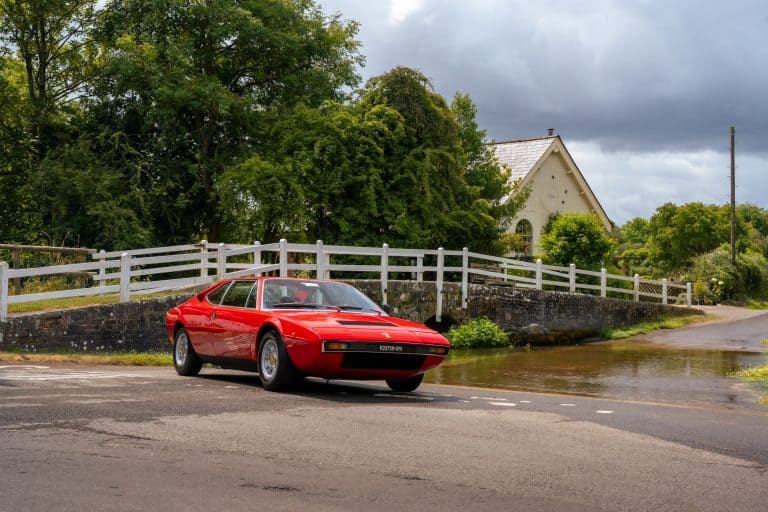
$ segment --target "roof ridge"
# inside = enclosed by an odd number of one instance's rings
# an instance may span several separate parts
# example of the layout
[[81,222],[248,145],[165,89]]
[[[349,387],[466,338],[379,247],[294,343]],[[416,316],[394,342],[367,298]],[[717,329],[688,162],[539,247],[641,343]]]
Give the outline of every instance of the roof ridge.
[[506,140],[500,141],[493,141],[486,143],[490,145],[508,144],[512,143],[529,142],[536,141],[540,140],[553,139],[559,138],[559,135],[547,135],[527,138]]

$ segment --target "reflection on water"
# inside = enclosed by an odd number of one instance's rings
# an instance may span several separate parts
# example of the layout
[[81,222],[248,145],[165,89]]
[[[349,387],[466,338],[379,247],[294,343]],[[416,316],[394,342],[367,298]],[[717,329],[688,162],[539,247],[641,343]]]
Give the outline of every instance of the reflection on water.
[[668,348],[656,345],[617,341],[542,348],[512,349],[454,350],[443,364],[427,374],[426,382],[483,387],[573,394],[650,401],[710,404],[737,404],[757,408],[765,408],[754,404],[757,398],[756,387],[731,376],[738,369],[764,364],[766,354],[756,353]]

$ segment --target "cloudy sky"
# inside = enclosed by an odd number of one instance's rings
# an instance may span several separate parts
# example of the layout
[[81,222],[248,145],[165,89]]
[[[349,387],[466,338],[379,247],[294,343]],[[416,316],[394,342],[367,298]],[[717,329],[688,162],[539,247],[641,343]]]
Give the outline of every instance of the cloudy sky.
[[359,38],[367,63],[360,73],[365,79],[400,65],[416,68],[430,78],[436,90],[450,99],[457,90],[469,94],[478,107],[478,121],[492,139],[505,140],[544,135],[547,128],[555,128],[610,217],[619,225],[636,216],[649,218],[657,207],[666,202],[683,203],[697,201],[722,205],[730,201],[730,125],[736,128],[737,200],[768,208],[768,4],[763,0],[418,0],[317,0],[324,12],[360,22]]

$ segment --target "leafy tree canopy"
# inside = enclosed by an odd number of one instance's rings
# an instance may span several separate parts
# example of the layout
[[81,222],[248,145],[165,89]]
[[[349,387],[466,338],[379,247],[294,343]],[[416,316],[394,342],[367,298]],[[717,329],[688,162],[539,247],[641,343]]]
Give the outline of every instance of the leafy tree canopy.
[[515,212],[516,202],[508,200],[507,176],[482,141],[484,134],[474,122],[475,108],[467,96],[457,95],[451,105],[433,91],[430,82],[417,71],[407,68],[397,68],[370,80],[353,100],[345,103],[327,102],[318,108],[300,105],[274,125],[268,153],[263,153],[226,172],[218,190],[236,207],[233,211],[250,219],[245,225],[264,227],[256,235],[268,240],[281,236],[338,243],[377,245],[386,242],[394,246],[459,248],[467,245],[476,250],[499,252],[500,223]]
[[[711,251],[723,244],[730,243],[730,215],[728,206],[705,205],[699,201],[678,206],[671,203],[667,203],[659,207],[649,221],[648,243],[650,259],[655,266],[663,271],[679,270],[687,266],[694,257]],[[745,247],[745,225],[741,219],[737,219],[737,241],[742,251]]]

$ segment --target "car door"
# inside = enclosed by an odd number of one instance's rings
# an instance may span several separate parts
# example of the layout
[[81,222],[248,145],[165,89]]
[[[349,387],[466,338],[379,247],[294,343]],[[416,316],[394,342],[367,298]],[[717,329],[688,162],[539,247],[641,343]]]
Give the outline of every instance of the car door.
[[191,343],[196,353],[200,355],[214,355],[213,342],[216,335],[216,326],[213,325],[211,320],[216,317],[219,307],[219,303],[229,287],[230,283],[223,283],[222,285],[210,291],[201,299],[195,299],[187,304],[185,310],[185,324],[189,337]]
[[253,327],[253,321],[252,314],[256,311],[251,307],[246,307],[254,303],[257,292],[256,280],[235,280],[231,285],[222,299],[220,304],[216,311],[215,319],[212,319],[212,329],[215,333],[213,345],[215,355],[223,358],[238,359],[248,359],[250,355],[250,348],[253,343],[256,330]]

